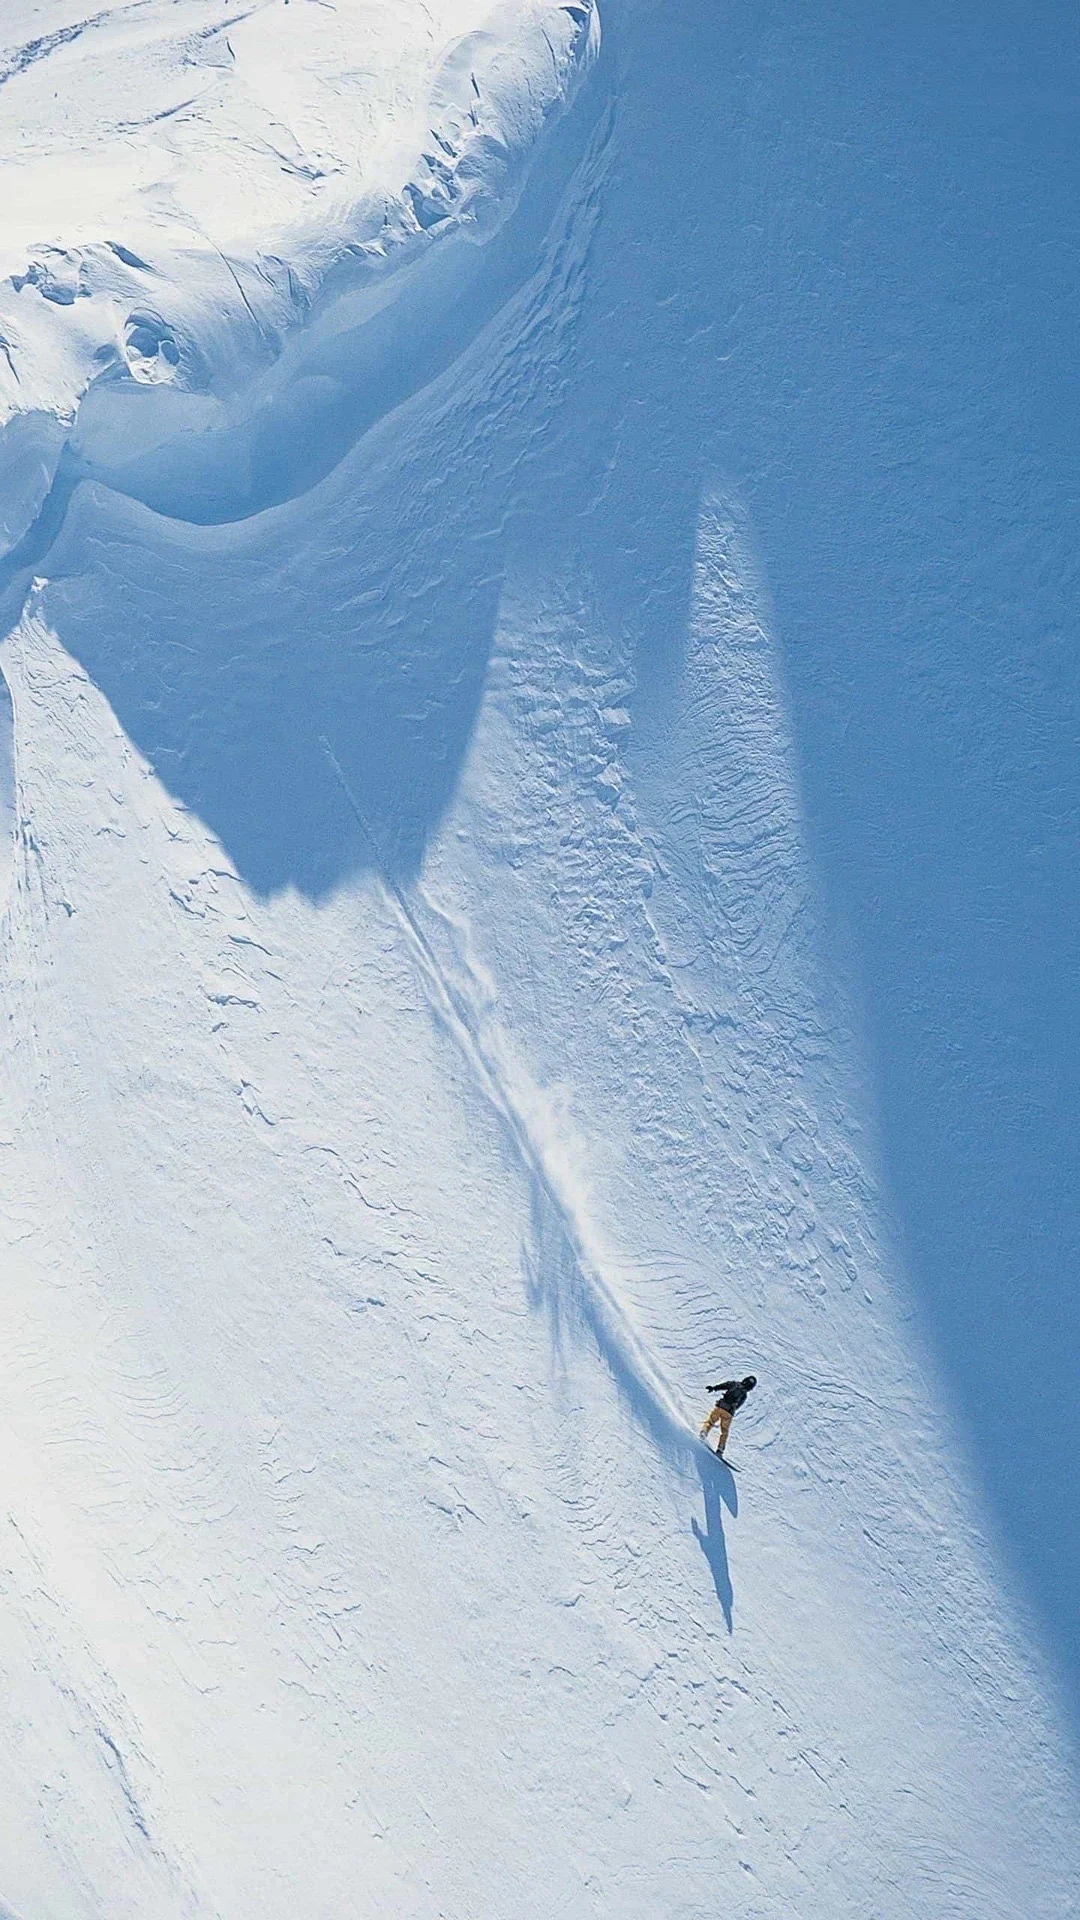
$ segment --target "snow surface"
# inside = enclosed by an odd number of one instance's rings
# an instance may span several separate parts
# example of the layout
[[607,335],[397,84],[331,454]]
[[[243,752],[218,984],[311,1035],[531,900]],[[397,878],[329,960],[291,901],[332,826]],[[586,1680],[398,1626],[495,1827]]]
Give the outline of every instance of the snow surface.
[[[746,462],[748,362],[791,316],[746,267],[759,122],[719,169],[742,99],[761,107],[786,60],[810,75],[813,30],[629,0],[583,5],[133,4],[86,16],[65,0],[4,8],[4,282],[0,326],[7,346],[0,809],[10,826],[2,928],[0,1552],[0,1905],[23,1920],[350,1915],[798,1920],[1041,1920],[1073,1913],[1080,1874],[1075,1767],[1059,1674],[1000,1537],[915,1266],[898,1238],[858,942],[837,920],[810,806],[799,662],[786,643],[774,577],[801,537],[775,503],[803,499],[782,454],[802,430],[796,393]],[[761,1384],[734,1429],[735,1482],[694,1444],[707,1380],[748,1367]]]
[[[65,0],[17,0],[3,11],[0,75],[5,110],[0,149],[0,196],[6,211],[0,252],[0,417],[14,424],[2,463],[9,548],[36,512],[65,442],[56,433],[92,384],[107,406],[105,464],[129,460],[138,441],[199,435],[198,470],[208,468],[207,439],[228,429],[231,492],[223,518],[239,509],[237,465],[263,469],[247,508],[266,505],[280,436],[327,442],[330,462],[359,431],[336,376],[359,325],[394,296],[394,275],[450,233],[475,245],[512,209],[527,154],[548,118],[566,103],[599,44],[593,5],[514,0],[493,10],[484,0],[394,0],[155,0],[117,0],[89,16]],[[309,330],[283,402],[282,348],[300,323],[323,320]],[[92,464],[99,450],[87,410],[69,447]]]

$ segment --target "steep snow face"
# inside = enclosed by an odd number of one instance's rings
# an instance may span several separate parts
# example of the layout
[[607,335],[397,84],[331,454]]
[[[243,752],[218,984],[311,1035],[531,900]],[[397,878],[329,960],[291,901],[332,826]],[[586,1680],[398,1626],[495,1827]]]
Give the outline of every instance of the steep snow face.
[[[0,1438],[6,1486],[0,1547],[0,1896],[22,1920],[470,1915],[691,1920],[716,1909],[767,1920],[1065,1920],[1080,1872],[1073,1762],[1032,1628],[1010,1596],[889,1229],[858,1003],[838,964],[810,839],[795,704],[751,486],[721,460],[728,269],[685,168],[703,141],[725,36],[713,7],[615,7],[614,60],[559,114],[597,39],[584,7],[509,10],[477,33],[506,83],[500,122],[528,133],[488,215],[408,229],[394,274],[341,254],[303,323],[211,393],[115,370],[58,427],[66,453],[9,565],[0,762],[13,768],[0,1071]],[[761,1385],[734,1429],[735,1480],[698,1448],[704,1381],[753,1367]],[[330,11],[295,1],[248,15],[263,30]],[[180,8],[108,14],[109,26],[171,28]],[[540,27],[546,74],[520,55]]]
[[[346,289],[366,294],[365,312],[387,300],[391,273],[451,230],[482,240],[512,207],[528,155],[548,118],[565,104],[598,46],[598,17],[592,4],[552,5],[549,0],[446,0],[433,5],[364,0],[173,0],[173,5],[113,3],[91,15],[60,0],[15,0],[0,25],[0,78],[5,108],[0,139],[0,195],[6,211],[0,248],[0,418],[13,422],[0,445],[8,547],[39,508],[75,409],[91,382],[160,390],[158,405],[138,411],[142,436],[206,430],[222,403],[276,363],[292,329]],[[128,452],[134,426],[129,406],[121,431]],[[274,428],[295,432],[295,416]]]

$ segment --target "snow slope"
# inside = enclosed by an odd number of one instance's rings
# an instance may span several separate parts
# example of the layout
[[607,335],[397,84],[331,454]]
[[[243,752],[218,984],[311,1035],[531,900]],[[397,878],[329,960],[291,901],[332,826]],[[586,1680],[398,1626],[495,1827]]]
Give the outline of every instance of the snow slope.
[[[713,366],[726,272],[671,128],[705,126],[724,36],[710,9],[609,4],[603,57],[584,7],[374,11],[293,3],[250,10],[251,52],[230,95],[173,29],[220,46],[226,8],[114,7],[82,37],[121,35],[148,104],[129,136],[116,93],[70,117],[74,149],[132,139],[157,169],[220,149],[259,186],[229,206],[231,267],[272,249],[315,294],[257,345],[201,250],[172,240],[155,199],[99,201],[47,243],[98,268],[109,239],[149,259],[190,333],[174,379],[114,367],[87,392],[95,333],[31,281],[7,296],[23,314],[2,664],[14,743],[10,880],[1,940],[2,1511],[0,1897],[21,1920],[138,1916],[695,1916],[719,1908],[765,1920],[1022,1920],[1070,1914],[1080,1867],[1074,1763],[1053,1676],[998,1550],[890,1226],[858,994],[839,959],[809,835],[790,681],[747,489],[720,462]],[[425,115],[461,34],[485,32],[504,140],[486,217],[409,228]],[[762,1383],[735,1430],[736,1483],[694,1446],[705,1380],[746,1366]],[[72,56],[76,9],[25,7],[17,82]],[[385,263],[354,262],[370,193],[402,223]],[[287,121],[300,153],[270,191],[259,97]],[[200,80],[199,125],[153,116]],[[97,281],[83,299],[119,326],[127,300]],[[322,202],[316,170],[331,153],[345,175]],[[336,79],[356,62],[369,118]],[[40,431],[35,484],[17,464]]]
[[[57,0],[17,0],[5,10],[0,65],[5,111],[0,158],[0,192],[9,211],[0,240],[0,406],[7,545],[24,532],[57,465],[63,434],[89,386],[108,408],[107,453],[196,433],[205,470],[205,439],[238,409],[262,421],[262,439],[247,458],[268,465],[267,444],[282,435],[332,436],[342,386],[328,366],[292,375],[287,413],[276,412],[281,351],[298,325],[322,317],[321,346],[394,298],[396,273],[419,262],[434,239],[482,240],[513,206],[527,154],[546,122],[569,98],[599,45],[593,5],[514,0],[494,10],[483,0],[385,5],[362,0],[180,0],[115,2],[90,15]],[[97,443],[85,423],[70,448],[92,458]]]

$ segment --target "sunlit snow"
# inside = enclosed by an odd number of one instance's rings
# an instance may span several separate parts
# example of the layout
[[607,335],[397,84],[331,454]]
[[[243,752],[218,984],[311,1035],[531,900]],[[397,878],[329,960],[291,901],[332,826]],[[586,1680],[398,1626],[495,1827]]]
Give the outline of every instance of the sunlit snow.
[[[0,1912],[21,1920],[315,1920],[384,1914],[405,1920],[700,1920],[1066,1920],[1080,1872],[1065,1616],[1032,1551],[1011,1550],[971,1384],[929,1291],[908,1214],[916,1190],[967,1221],[963,1166],[920,1188],[903,1156],[870,915],[902,946],[931,1108],[968,1034],[919,1012],[932,889],[901,926],[864,898],[859,833],[913,751],[882,722],[853,776],[846,741],[869,731],[858,675],[887,655],[897,594],[879,532],[910,525],[904,456],[952,529],[966,424],[937,461],[891,319],[939,309],[936,269],[849,329],[848,287],[847,106],[895,87],[865,149],[890,172],[913,24],[854,52],[839,25],[672,0],[586,0],[133,0],[8,0],[0,27],[0,835],[0,1471]],[[935,588],[901,632],[902,709],[959,658],[954,615]],[[1015,700],[1051,711],[1058,559],[1033,562],[1022,525],[1012,554],[1043,614]],[[859,441],[832,370],[870,341],[883,366],[874,460],[849,479]],[[708,1381],[753,1369],[761,1384],[732,1429],[732,1477],[697,1442]],[[1015,779],[1051,848],[1070,804],[1049,717],[1040,758]],[[882,630],[806,614],[865,571]],[[995,708],[993,779],[1008,779],[1021,723]],[[834,883],[843,799],[852,819],[850,896]],[[975,671],[954,698],[957,728],[978,709]],[[1001,1307],[987,1307],[996,1360],[1008,1378]],[[905,846],[899,804],[875,845]]]

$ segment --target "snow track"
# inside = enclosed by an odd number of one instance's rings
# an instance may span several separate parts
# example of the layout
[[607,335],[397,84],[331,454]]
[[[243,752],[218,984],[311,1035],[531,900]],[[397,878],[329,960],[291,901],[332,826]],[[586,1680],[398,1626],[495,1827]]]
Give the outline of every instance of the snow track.
[[[434,1013],[455,1039],[480,1089],[506,1127],[532,1190],[533,1209],[542,1238],[549,1241],[548,1218],[565,1244],[580,1283],[581,1303],[599,1348],[630,1405],[669,1454],[688,1458],[692,1442],[687,1419],[627,1310],[604,1276],[604,1253],[596,1246],[585,1203],[575,1193],[571,1151],[540,1092],[514,1058],[458,940],[455,945],[458,968],[454,980],[437,956],[403,887],[390,877],[383,882],[426,984]],[[366,839],[377,849],[370,829],[328,744],[323,747]],[[545,1260],[553,1259],[549,1243],[545,1246]]]
[[[364,3],[81,7],[19,0],[2,26],[13,122],[40,143],[0,178],[37,185],[0,289],[10,423],[0,448],[8,635],[0,647],[0,1456],[0,1891],[20,1920],[503,1920],[696,1920],[715,1909],[774,1920],[1070,1920],[1079,1870],[1075,1761],[1037,1633],[1004,1571],[893,1229],[860,998],[824,900],[790,666],[761,528],[766,475],[732,445],[725,386],[762,346],[743,334],[730,284],[744,183],[709,159],[755,88],[725,62],[735,18],[694,1],[610,0],[601,67],[595,6]],[[761,1384],[736,1425],[737,1489],[694,1443],[708,1380],[753,1368]],[[75,153],[88,156],[79,225],[44,219]],[[41,89],[68,86],[72,127],[41,112]],[[789,429],[803,398],[780,380],[767,395]]]

